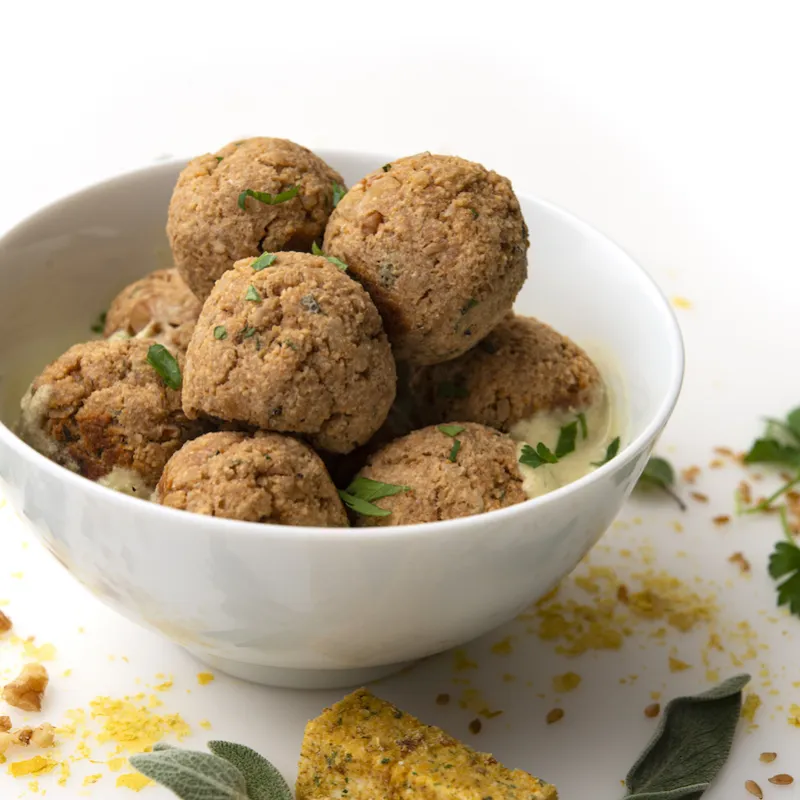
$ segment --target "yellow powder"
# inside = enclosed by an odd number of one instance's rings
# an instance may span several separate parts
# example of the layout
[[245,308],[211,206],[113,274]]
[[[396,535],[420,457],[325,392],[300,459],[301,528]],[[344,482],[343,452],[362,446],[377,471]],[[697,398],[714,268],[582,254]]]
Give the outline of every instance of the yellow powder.
[[215,680],[214,674],[209,672],[201,672],[197,674],[197,680],[199,685],[206,685],[210,683]]
[[70,765],[68,761],[61,761],[59,764],[60,776],[57,781],[59,786],[66,786],[67,781],[71,774],[71,769]]
[[96,783],[104,776],[100,773],[92,774],[84,777],[83,784],[85,786],[91,785]]
[[65,677],[70,677],[72,673],[72,669],[67,669],[63,671],[62,676]]
[[491,653],[498,655],[510,655],[513,651],[512,641],[514,637],[508,636],[491,646]]
[[13,572],[9,575],[15,579],[21,579],[24,577],[24,573],[20,571],[21,572]]
[[154,782],[140,773],[128,773],[117,776],[116,785],[119,789],[121,787],[128,788],[136,792],[140,791],[147,786],[151,785]]
[[554,691],[561,693],[569,692],[577,688],[580,684],[582,679],[581,676],[573,672],[568,672],[561,675],[554,676],[552,680]]
[[38,793],[39,791],[39,782],[35,780],[33,780],[28,782],[28,787],[30,791],[34,793]]
[[110,771],[117,772],[125,766],[127,762],[127,759],[122,757],[115,758],[108,759],[107,765]]
[[680,296],[675,296],[671,298],[672,305],[677,308],[684,310],[689,310],[692,308],[692,304],[690,300],[684,297]]
[[49,773],[57,766],[57,762],[53,758],[37,755],[32,758],[10,763],[8,769],[8,773],[15,777],[20,777],[30,775],[37,775]]
[[205,728],[203,729],[210,730],[212,727],[211,722],[205,719],[199,722],[200,727]]
[[168,680],[153,687],[157,691],[166,691],[172,688],[173,684],[173,680]]
[[477,663],[468,658],[466,652],[462,649],[456,649],[453,654],[453,669],[456,671],[463,671],[471,669],[477,669],[478,667]]
[[691,669],[691,665],[673,656],[669,656],[668,663],[670,672],[674,673],[683,671]]
[[181,739],[190,733],[189,727],[179,714],[157,715],[145,707],[136,705],[128,699],[116,700],[109,697],[99,697],[90,702],[92,718],[102,720],[102,729],[96,737],[99,742],[113,741],[119,743],[128,752],[143,752],[162,739],[166,734],[171,733]]
[[792,704],[790,707],[788,720],[789,724],[800,728],[800,705]]
[[741,712],[742,717],[752,723],[754,720],[756,714],[762,703],[761,698],[756,693],[747,693],[743,702]]

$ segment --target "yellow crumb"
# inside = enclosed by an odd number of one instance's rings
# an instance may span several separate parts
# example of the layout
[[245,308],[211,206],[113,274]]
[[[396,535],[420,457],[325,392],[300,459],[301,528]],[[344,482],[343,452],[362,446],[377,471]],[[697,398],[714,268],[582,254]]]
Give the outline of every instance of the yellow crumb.
[[670,672],[674,673],[684,671],[690,669],[691,665],[679,659],[669,655],[668,663]]
[[98,697],[90,702],[92,718],[102,720],[102,729],[97,735],[98,742],[114,741],[122,745],[127,751],[135,753],[147,750],[169,733],[176,735],[179,739],[185,737],[190,731],[189,727],[179,714],[158,715],[143,706],[137,705],[128,699],[116,700],[109,697]]
[[800,705],[792,704],[790,707],[788,720],[789,724],[800,728]]
[[463,671],[471,669],[477,669],[478,667],[477,663],[471,660],[463,649],[456,649],[453,654],[453,669],[456,671]]
[[125,773],[117,777],[116,783],[116,787],[121,788],[121,787],[128,788],[136,792],[140,791],[147,786],[151,785],[154,782],[140,773]]
[[201,672],[197,674],[197,680],[199,685],[206,685],[210,683],[215,680],[214,674],[209,672]]
[[81,634],[85,633],[85,629],[83,626],[79,626],[77,629],[78,633]]
[[10,763],[8,769],[9,774],[15,777],[20,777],[30,775],[37,775],[49,773],[56,767],[57,762],[49,756],[48,757],[37,755],[32,758]]
[[91,785],[96,783],[104,776],[100,773],[94,773],[96,774],[91,774],[84,777],[83,784],[85,786]]
[[63,677],[70,677],[72,673],[72,669],[70,667],[69,669],[65,669],[62,674]]
[[32,640],[26,640],[23,646],[23,652],[26,657],[38,662],[47,661],[52,661],[56,659],[56,649],[54,645],[48,643],[44,644],[40,647],[37,647]]
[[661,699],[662,695],[662,693],[658,691],[650,691],[650,696],[652,700],[657,701]]
[[742,718],[746,719],[750,722],[753,722],[756,714],[762,703],[761,698],[756,693],[747,693],[742,704],[741,714]]
[[208,720],[204,719],[199,722],[200,727],[205,728],[203,729],[210,730],[212,727],[212,723]]
[[491,653],[498,655],[510,655],[513,651],[512,641],[514,637],[508,636],[503,639],[495,643],[491,648]]
[[561,675],[554,676],[552,682],[554,691],[561,693],[569,692],[577,688],[580,684],[582,679],[581,676],[573,672],[568,672]]
[[678,521],[672,521],[672,526],[675,531],[681,534],[684,530],[684,526]]
[[692,308],[692,304],[690,300],[684,297],[680,296],[675,296],[671,298],[671,302],[674,307],[685,310],[688,310]]
[[65,760],[60,762],[59,765],[60,776],[57,782],[59,786],[66,786],[67,781],[71,774],[71,768],[69,762]]
[[173,684],[173,680],[167,680],[153,687],[157,691],[166,691],[172,688]]
[[118,772],[127,763],[127,759],[123,757],[116,757],[108,760],[107,765],[110,771],[114,772]]
[[12,572],[9,576],[15,579],[21,579],[24,577],[24,573],[20,571],[21,572]]
[[503,682],[506,683],[510,683],[516,681],[517,679],[516,675],[509,673],[504,673],[502,677]]

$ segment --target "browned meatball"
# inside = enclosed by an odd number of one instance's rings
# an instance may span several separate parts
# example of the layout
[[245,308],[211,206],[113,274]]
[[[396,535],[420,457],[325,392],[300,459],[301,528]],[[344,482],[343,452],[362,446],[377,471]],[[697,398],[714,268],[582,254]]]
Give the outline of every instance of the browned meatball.
[[476,347],[455,360],[433,366],[417,368],[411,378],[411,388],[420,415],[427,425],[456,418],[480,423],[507,432],[518,422],[542,411],[561,410],[579,410],[587,407],[603,393],[602,382],[598,370],[584,351],[568,338],[534,318],[510,316],[499,325]]
[[182,279],[175,268],[155,271],[124,288],[112,301],[106,315],[104,334],[106,338],[116,334],[149,338],[161,343],[170,349],[176,349],[185,352],[202,305]]
[[[202,300],[208,296],[216,280],[239,259],[258,256],[263,252],[286,250],[309,251],[313,242],[321,237],[333,206],[334,183],[343,185],[343,177],[308,149],[284,139],[257,137],[229,144],[218,151],[195,158],[180,174],[170,202],[167,229],[175,264],[192,291]],[[241,195],[248,190],[269,195],[271,202]]]
[[397,359],[417,364],[434,364],[457,357],[480,341],[508,312],[527,275],[527,231],[517,199],[508,180],[478,164],[459,158],[426,153],[394,161],[364,178],[345,195],[330,218],[325,235],[325,252],[347,262],[353,275],[363,284],[379,308]]
[[181,392],[167,387],[147,359],[150,342],[132,339],[96,341],[75,345],[50,365],[35,379],[22,401],[19,433],[26,442],[52,460],[88,478],[137,495],[148,494],[155,486],[168,459],[188,440],[202,433],[205,426],[188,420],[181,409]]
[[294,438],[278,434],[261,432],[252,435],[233,432],[217,432],[208,434],[188,443],[169,460],[159,483],[154,499],[163,505],[202,514],[254,522],[314,526],[348,526],[347,517],[335,487],[323,463],[310,447]]
[[188,417],[203,415],[265,429],[306,435],[318,448],[345,454],[368,440],[383,423],[395,397],[396,376],[393,357],[376,308],[363,288],[323,257],[297,253],[280,253],[269,256],[270,266],[246,258],[221,277],[204,306],[188,349],[183,401]]
[[378,507],[391,512],[388,516],[353,515],[357,526],[415,524],[462,517],[487,512],[519,503],[527,499],[518,467],[516,444],[508,437],[493,429],[472,423],[452,423],[444,426],[433,426],[418,430],[385,446],[370,458],[358,476],[410,489],[375,501]]

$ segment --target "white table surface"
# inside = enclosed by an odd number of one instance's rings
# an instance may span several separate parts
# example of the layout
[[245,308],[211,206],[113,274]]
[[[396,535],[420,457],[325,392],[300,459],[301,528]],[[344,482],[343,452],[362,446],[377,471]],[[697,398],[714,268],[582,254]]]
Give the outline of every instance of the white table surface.
[[[727,768],[707,797],[745,800],[744,780],[758,780],[768,800],[790,800],[799,790],[767,783],[774,772],[800,773],[800,729],[788,725],[786,708],[800,701],[800,619],[776,612],[765,560],[780,531],[776,519],[740,519],[720,528],[710,518],[731,512],[740,468],[706,469],[716,445],[744,448],[759,430],[759,417],[800,405],[796,311],[800,292],[800,143],[798,13],[793,3],[638,2],[489,4],[379,3],[195,4],[17,3],[3,7],[0,50],[2,184],[0,229],[6,229],[46,202],[111,174],[171,155],[203,152],[248,134],[287,136],[309,146],[360,148],[406,154],[429,148],[477,159],[511,177],[517,188],[563,205],[619,241],[654,276],[668,296],[687,298],[692,307],[678,309],[688,351],[684,395],[659,448],[679,467],[704,466],[696,489],[711,496],[707,505],[691,501],[685,515],[657,497],[634,499],[591,558],[613,566],[626,582],[654,552],[656,563],[702,593],[714,593],[719,608],[712,626],[735,651],[745,649],[730,636],[740,621],[749,620],[757,636],[757,657],[744,664],[763,703],[752,726],[743,725]],[[566,658],[517,621],[466,648],[479,669],[458,672],[449,653],[375,687],[378,693],[514,766],[530,769],[558,784],[562,797],[614,800],[624,793],[620,783],[655,725],[642,714],[653,690],[670,696],[707,687],[702,655],[709,628],[683,634],[670,629],[665,645],[649,635],[657,624],[638,623],[622,649]],[[5,508],[0,511],[0,595],[19,635],[57,648],[43,717],[58,724],[67,708],[84,707],[98,694],[120,697],[173,676],[159,712],[179,712],[192,727],[191,745],[216,737],[243,742],[263,752],[293,781],[304,721],[342,693],[270,690],[217,675],[213,684],[198,686],[199,664],[175,646],[128,623],[99,604],[55,563]],[[64,787],[55,772],[38,780],[52,798],[128,796],[105,765],[81,761]],[[504,710],[475,737],[466,728],[476,713],[457,704],[465,687],[477,689],[490,708]],[[0,767],[0,798],[37,797],[26,781],[11,777]],[[569,670],[583,675],[582,685],[567,695],[554,694],[551,677]],[[21,652],[0,637],[0,678],[18,668]],[[739,550],[753,563],[747,578],[726,559]],[[693,669],[671,674],[666,661],[672,650]],[[544,715],[557,704],[567,712],[563,721],[547,727]],[[513,634],[511,654],[493,654],[489,646]],[[738,671],[726,653],[718,656],[722,676]],[[570,578],[564,595],[591,601]],[[780,753],[773,766],[758,763],[763,749]],[[143,797],[171,797],[165,790],[148,786]],[[444,691],[454,698],[446,708],[433,702]],[[104,774],[87,790],[82,774]],[[62,757],[75,747],[65,739]]]

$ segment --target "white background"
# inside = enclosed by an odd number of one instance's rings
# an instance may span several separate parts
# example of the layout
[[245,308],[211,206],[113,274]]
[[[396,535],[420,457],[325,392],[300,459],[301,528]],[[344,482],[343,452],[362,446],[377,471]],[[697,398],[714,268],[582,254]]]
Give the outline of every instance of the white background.
[[[519,191],[540,195],[576,213],[621,243],[651,272],[668,296],[687,297],[693,308],[678,311],[687,343],[686,389],[663,443],[679,466],[707,462],[714,444],[744,447],[756,431],[760,414],[780,414],[799,402],[797,323],[800,294],[800,55],[796,3],[643,2],[288,2],[158,3],[3,3],[0,12],[0,154],[3,158],[0,228],[5,229],[46,202],[114,173],[172,155],[194,155],[247,135],[287,136],[309,146],[342,147],[404,155],[425,149],[461,154],[509,175]],[[102,693],[134,692],[133,678],[163,671],[190,688],[198,665],[169,645],[118,620],[68,580],[34,545],[23,551],[18,527],[3,517],[0,598],[10,597],[19,623],[40,640],[57,643],[63,665],[76,668],[72,684],[55,681],[52,714]],[[587,715],[556,732],[519,715],[472,744],[494,750],[501,759],[557,779],[567,800],[588,794],[611,800],[623,794],[618,782],[647,738],[639,705],[615,688],[620,664],[609,657],[584,671],[595,673],[576,699]],[[304,718],[318,712],[336,693],[278,693],[219,678],[212,686],[170,696],[171,706],[193,721],[211,717],[215,734],[256,746],[291,774]],[[755,575],[747,586],[736,584],[725,602],[743,610],[774,601],[763,563],[778,530],[772,523],[739,524],[723,533],[709,525],[710,509],[694,507],[684,520],[686,558],[676,568],[735,577],[724,557],[737,548],[752,557]],[[790,797],[795,790],[769,786],[756,758],[760,748],[792,750],[800,766],[800,730],[787,727],[783,714],[766,712],[760,729],[737,743],[736,758],[709,797],[744,798],[744,778],[758,778],[768,799]],[[446,659],[388,684],[386,693],[462,736],[467,712],[438,710],[429,700],[441,689]],[[774,632],[773,666],[786,665],[776,703],[800,703],[799,677],[800,620]],[[644,530],[635,536],[662,546],[671,509],[628,510],[645,516]],[[736,475],[705,479],[717,513],[728,513]],[[13,797],[27,788],[0,772],[0,798]],[[704,687],[684,674],[668,686],[690,691]],[[52,797],[76,798],[83,788],[50,788]],[[110,796],[108,777],[93,787],[92,797]],[[129,655],[131,666],[107,660],[112,653]],[[22,582],[9,578],[12,569],[25,569]]]

